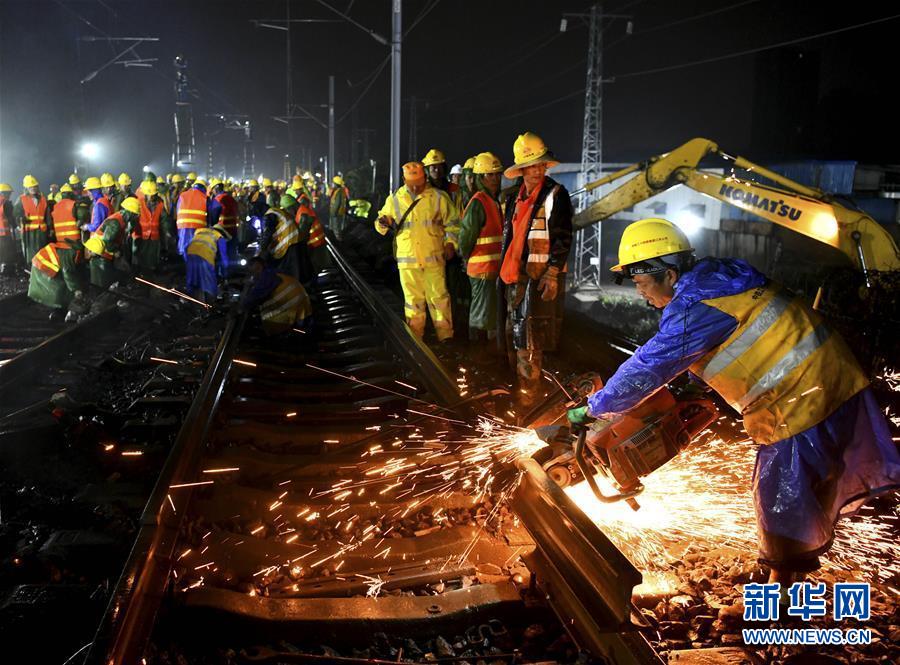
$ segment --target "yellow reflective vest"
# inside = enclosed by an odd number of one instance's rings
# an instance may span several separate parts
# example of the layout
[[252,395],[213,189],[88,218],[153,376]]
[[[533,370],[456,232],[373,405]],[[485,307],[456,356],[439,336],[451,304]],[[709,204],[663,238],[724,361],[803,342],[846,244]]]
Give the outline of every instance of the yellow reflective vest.
[[218,251],[217,241],[223,237],[212,227],[205,227],[197,229],[187,248],[187,254],[199,256],[214,267]]
[[838,333],[832,330],[800,298],[793,296],[777,284],[770,283],[744,293],[700,301],[735,318],[738,325],[729,338],[695,362],[690,369],[721,395],[743,418],[746,432],[757,443],[770,444],[798,434],[823,421],[843,403],[868,385],[868,380],[852,353]]
[[[443,265],[443,247],[446,242],[457,247],[459,228],[459,216],[457,210],[446,193],[429,185],[414,199],[412,193],[404,186],[388,197],[379,213],[379,217],[390,217],[399,228],[396,228],[395,247],[396,260],[400,269],[422,268],[434,265]],[[414,200],[419,201],[400,225],[400,221]],[[375,221],[375,229],[384,236],[388,230]]]
[[269,335],[281,333],[291,328],[297,323],[311,314],[311,304],[307,293],[301,283],[296,279],[288,275],[278,274],[280,282],[268,299],[260,305],[260,313],[264,332]]
[[265,214],[273,214],[277,221],[269,249],[270,252],[275,259],[279,259],[283,258],[290,246],[299,243],[299,233],[298,228],[294,220],[285,212],[279,208],[270,208]]

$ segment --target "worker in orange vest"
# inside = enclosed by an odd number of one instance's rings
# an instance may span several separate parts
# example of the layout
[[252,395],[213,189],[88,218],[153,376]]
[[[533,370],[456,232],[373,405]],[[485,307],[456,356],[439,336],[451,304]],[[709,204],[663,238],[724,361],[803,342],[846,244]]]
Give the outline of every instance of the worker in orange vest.
[[188,247],[195,233],[199,229],[208,227],[208,203],[206,191],[206,183],[201,179],[196,179],[190,188],[181,193],[176,210],[176,223],[178,239],[178,253],[186,257]]
[[67,183],[60,188],[60,199],[53,208],[51,215],[52,221],[52,232],[57,242],[73,242],[81,240],[81,226],[88,223],[89,209],[87,205],[72,189],[72,187]]
[[14,209],[14,215],[17,220],[21,236],[23,255],[29,264],[34,256],[49,240],[50,212],[47,198],[41,193],[38,180],[34,176],[29,174],[23,178],[23,187],[25,191],[19,198]]
[[[465,210],[460,228],[459,245],[460,254],[465,262],[466,270],[471,286],[471,305],[469,315],[470,340],[483,342],[489,339],[495,339],[497,324],[496,318],[497,298],[496,282],[499,275],[503,220],[499,200],[500,187],[503,168],[499,158],[488,151],[475,157],[473,167],[475,190]],[[483,343],[478,349],[488,348]]]
[[161,238],[165,233],[165,227],[167,215],[166,207],[158,192],[157,182],[148,180],[140,184],[143,197],[140,201],[140,213],[138,221],[131,234],[132,244],[132,263],[137,273],[145,275],[155,272],[159,265]]
[[28,292],[28,297],[34,301],[58,311],[67,308],[81,312],[87,309],[84,297],[86,287],[84,254],[81,241],[80,239],[70,242],[53,241],[47,244],[36,253],[32,260]]
[[0,183],[0,274],[11,274],[17,264],[21,261],[15,240],[16,224],[13,205],[10,199],[12,195],[12,187],[5,183]]
[[326,246],[326,238],[324,229],[312,205],[312,201],[308,192],[304,187],[298,195],[295,217],[301,246],[305,245],[307,257],[314,277],[324,270],[331,266],[331,259]]

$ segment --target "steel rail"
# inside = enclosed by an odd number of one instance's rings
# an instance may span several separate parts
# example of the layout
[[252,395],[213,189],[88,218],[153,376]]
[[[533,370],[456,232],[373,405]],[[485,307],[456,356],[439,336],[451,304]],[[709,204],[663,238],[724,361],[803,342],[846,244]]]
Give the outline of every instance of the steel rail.
[[333,242],[328,242],[328,249],[337,266],[362,300],[364,304],[371,314],[382,326],[381,330],[401,356],[401,362],[411,368],[419,381],[436,399],[441,406],[454,409],[463,417],[475,417],[470,404],[463,402],[456,384],[444,369],[441,363],[431,350],[418,338],[412,332],[398,314],[384,304],[373,290],[361,277],[336,247]]
[[[170,503],[170,485],[193,481],[207,434],[223,392],[245,319],[241,317],[229,320],[179,433],[142,515],[136,540],[122,574],[114,590],[85,662],[107,665],[129,665],[140,662],[152,632],[156,617],[170,573],[175,546],[185,511],[174,512]],[[193,489],[188,487],[178,490],[178,504],[187,506]]]
[[631,603],[633,587],[641,582],[641,574],[607,537],[578,508],[556,483],[551,480],[535,459],[523,458],[518,461],[521,477],[510,504],[535,542],[535,550],[523,556],[539,587],[561,622],[578,646],[606,662],[617,665],[660,665],[662,661],[644,637],[635,629],[647,626]]
[[[66,328],[6,362],[0,365],[0,399],[10,390],[18,390],[22,378],[37,371],[45,371],[52,362],[78,348],[78,342],[88,339],[97,332],[106,329],[118,320],[118,309],[112,305],[93,316]],[[6,305],[9,299],[4,299],[3,304]]]

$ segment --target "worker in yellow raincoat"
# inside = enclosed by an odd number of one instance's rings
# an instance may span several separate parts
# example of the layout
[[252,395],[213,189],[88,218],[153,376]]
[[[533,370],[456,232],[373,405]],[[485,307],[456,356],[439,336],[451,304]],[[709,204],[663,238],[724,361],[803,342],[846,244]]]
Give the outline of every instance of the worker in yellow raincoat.
[[446,286],[444,270],[445,261],[456,254],[457,238],[453,230],[458,227],[458,216],[455,208],[446,193],[430,186],[426,180],[424,166],[419,162],[409,162],[403,166],[404,186],[388,196],[375,223],[376,230],[383,235],[391,231],[395,234],[395,255],[398,265],[401,284],[404,294],[406,320],[413,333],[421,338],[425,330],[426,312],[430,312],[438,341],[449,340],[454,335],[449,295]]

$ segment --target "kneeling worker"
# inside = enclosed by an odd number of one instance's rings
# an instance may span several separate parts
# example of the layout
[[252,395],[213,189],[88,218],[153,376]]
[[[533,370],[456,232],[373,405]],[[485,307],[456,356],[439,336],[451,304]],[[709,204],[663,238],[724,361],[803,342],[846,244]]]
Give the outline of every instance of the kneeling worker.
[[115,267],[115,258],[121,255],[125,239],[138,223],[141,209],[139,199],[129,196],[122,201],[119,211],[109,215],[102,221],[84,245],[90,266],[90,283],[94,286],[105,290],[124,275]]
[[807,304],[741,260],[708,258],[697,261],[685,233],[664,219],[647,219],[630,224],[624,231],[619,248],[619,264],[612,270],[633,280],[639,294],[653,306],[663,310],[659,331],[617,370],[602,389],[589,397],[588,406],[569,410],[569,420],[577,424],[592,417],[605,419],[628,410],[686,370],[701,378],[743,416],[745,431],[760,447],[752,480],[759,541],[759,561],[771,568],[770,581],[788,585],[798,577],[819,567],[818,557],[831,547],[836,519],[860,507],[868,497],[900,486],[900,458],[864,373],[848,346]]
[[274,267],[267,266],[261,258],[255,257],[250,261],[249,269],[253,279],[253,287],[247,294],[243,304],[247,307],[258,307],[263,330],[266,335],[276,335],[295,328],[307,329],[311,321],[312,307],[308,294],[302,284],[292,276],[277,272]]
[[32,260],[32,268],[29,280],[28,297],[40,304],[59,310],[67,309],[71,307],[73,311],[86,311],[84,292],[86,288],[85,261],[81,240],[75,241],[52,242],[39,249]]

